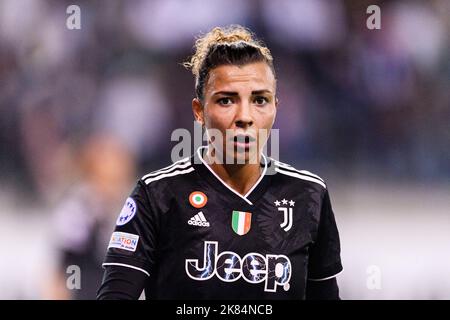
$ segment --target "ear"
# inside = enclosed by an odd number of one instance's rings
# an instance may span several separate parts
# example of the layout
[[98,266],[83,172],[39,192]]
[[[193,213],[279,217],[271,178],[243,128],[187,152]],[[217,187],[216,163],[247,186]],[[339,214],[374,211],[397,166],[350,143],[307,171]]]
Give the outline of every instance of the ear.
[[204,123],[204,117],[203,108],[202,104],[198,98],[194,98],[192,101],[192,108],[195,120],[201,124],[203,127]]
[[279,102],[279,100],[277,96],[275,99],[275,104],[276,108],[278,108]]

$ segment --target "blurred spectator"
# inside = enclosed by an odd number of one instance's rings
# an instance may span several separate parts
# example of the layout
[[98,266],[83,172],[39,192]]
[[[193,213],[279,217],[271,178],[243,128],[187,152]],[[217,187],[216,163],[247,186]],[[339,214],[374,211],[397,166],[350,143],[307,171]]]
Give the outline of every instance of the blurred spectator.
[[[126,144],[130,150],[135,155],[140,159],[144,159],[156,153],[159,147],[163,144],[162,138],[166,132],[167,123],[171,122],[172,114],[171,109],[162,90],[156,79],[148,77],[129,76],[123,75],[120,77],[108,79],[98,93],[98,98],[97,107],[93,116],[93,126],[96,130],[109,134],[113,134],[121,138]],[[167,133],[166,137],[170,137],[170,133]]]
[[78,129],[89,124],[92,102],[95,86],[89,76],[75,73],[70,75],[60,75],[56,79],[48,78],[45,82],[35,84],[29,87],[29,91],[21,97],[21,103],[19,107],[19,122],[20,142],[16,149],[23,155],[27,169],[32,179],[29,188],[35,191],[39,199],[52,202],[60,189],[71,179],[71,172],[66,170],[71,164],[72,143],[84,139],[88,131]]
[[[81,178],[68,190],[64,194],[56,208],[54,218],[54,236],[52,241],[59,253],[59,261],[52,279],[48,280],[47,298],[54,299],[95,299],[96,291],[101,281],[102,274],[101,263],[116,219],[125,195],[129,190],[135,178],[134,160],[132,155],[120,140],[109,136],[101,135],[90,137],[81,148],[79,159]],[[70,265],[77,265],[81,271],[81,289],[67,290],[66,282],[69,275],[65,272]]]

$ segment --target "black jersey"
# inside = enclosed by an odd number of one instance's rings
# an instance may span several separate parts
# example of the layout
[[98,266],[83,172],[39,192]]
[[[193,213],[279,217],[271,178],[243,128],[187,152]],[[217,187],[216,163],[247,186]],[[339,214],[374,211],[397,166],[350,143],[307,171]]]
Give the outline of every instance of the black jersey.
[[300,171],[284,163],[262,156],[263,173],[253,188],[244,197],[227,186],[202,159],[203,147],[192,157],[181,160],[170,166],[142,177],[126,202],[117,220],[117,225],[111,239],[103,266],[116,265],[137,269],[149,276],[145,289],[146,299],[304,299],[307,280],[318,281],[332,278],[342,270],[339,236],[326,185],[321,178],[307,171]]

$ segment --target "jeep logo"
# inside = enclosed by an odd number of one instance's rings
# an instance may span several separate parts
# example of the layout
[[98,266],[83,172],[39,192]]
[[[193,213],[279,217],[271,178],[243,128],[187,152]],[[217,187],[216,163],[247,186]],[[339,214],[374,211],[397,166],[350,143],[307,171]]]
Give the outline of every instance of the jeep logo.
[[205,241],[203,264],[201,267],[198,259],[186,259],[185,268],[187,275],[194,280],[202,281],[210,279],[215,275],[222,281],[227,282],[233,282],[242,277],[246,281],[253,284],[265,282],[265,291],[272,292],[276,292],[278,286],[283,286],[285,291],[289,290],[289,282],[291,275],[291,264],[289,258],[284,255],[278,255],[268,254],[264,256],[258,253],[248,253],[242,258],[236,253],[229,251],[224,251],[218,255],[218,242],[214,241]]

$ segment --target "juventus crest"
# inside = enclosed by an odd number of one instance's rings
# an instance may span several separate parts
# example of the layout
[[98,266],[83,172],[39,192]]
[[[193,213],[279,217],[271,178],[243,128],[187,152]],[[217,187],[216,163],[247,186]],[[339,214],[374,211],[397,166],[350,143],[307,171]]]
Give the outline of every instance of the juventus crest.
[[276,200],[274,203],[278,210],[279,211],[283,213],[283,221],[280,225],[280,227],[284,229],[283,230],[287,232],[292,228],[293,222],[293,208],[295,204],[296,203],[292,200],[289,201],[285,199],[280,200],[282,201]]

